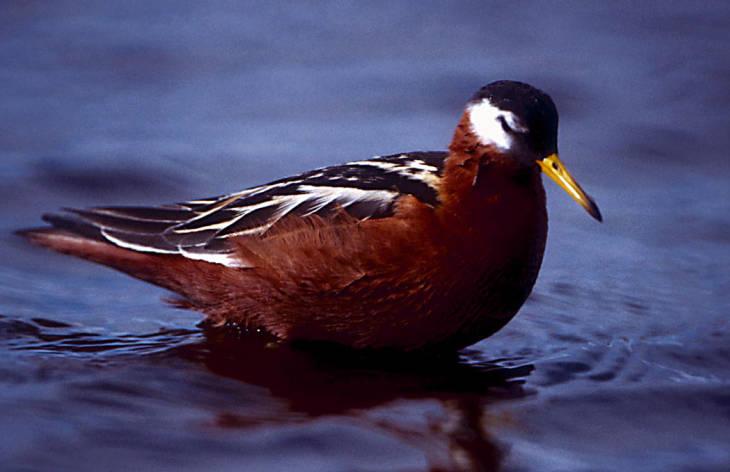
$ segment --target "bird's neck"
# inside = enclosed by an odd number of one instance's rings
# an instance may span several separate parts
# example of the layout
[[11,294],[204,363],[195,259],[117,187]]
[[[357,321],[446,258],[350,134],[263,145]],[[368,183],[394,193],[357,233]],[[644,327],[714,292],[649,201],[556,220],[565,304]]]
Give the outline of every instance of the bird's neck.
[[534,196],[536,203],[545,205],[539,166],[528,166],[516,159],[500,152],[492,146],[486,146],[480,143],[471,128],[468,116],[464,114],[461,118],[449,147],[449,155],[446,159],[440,192],[440,196],[446,207],[473,204],[480,205],[484,203],[484,199],[492,199],[499,194],[522,190]]
[[[531,261],[528,265],[538,267],[541,259],[547,232],[547,217],[545,197],[539,166],[525,166],[518,160],[500,153],[490,146],[480,146],[472,135],[468,121],[462,119],[457,129],[447,157],[438,195],[442,203],[437,212],[439,221],[453,240],[453,246],[468,248],[481,247],[477,254],[485,254],[492,264],[503,258],[505,263],[515,259],[515,254],[526,257]],[[498,255],[494,254],[494,248],[501,248]],[[474,252],[466,252],[467,257],[473,257]]]
[[449,160],[456,164],[463,160],[472,159],[485,154],[489,152],[489,148],[481,144],[471,125],[470,119],[467,113],[464,113],[461,118],[456,128],[449,147],[450,153]]

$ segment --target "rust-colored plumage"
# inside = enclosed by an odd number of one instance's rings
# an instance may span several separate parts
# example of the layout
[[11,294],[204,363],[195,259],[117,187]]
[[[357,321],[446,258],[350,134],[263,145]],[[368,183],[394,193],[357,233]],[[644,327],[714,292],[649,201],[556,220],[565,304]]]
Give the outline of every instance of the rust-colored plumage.
[[[159,243],[149,249],[141,243],[156,235],[142,213],[126,212],[134,226],[136,240],[122,231],[120,223],[106,219],[111,210],[101,209],[79,219],[52,217],[53,227],[23,232],[32,242],[99,263],[171,290],[180,296],[176,304],[204,312],[212,323],[233,323],[270,332],[283,340],[330,341],[358,348],[393,348],[403,350],[464,347],[496,332],[515,315],[534,285],[542,259],[547,231],[545,199],[538,165],[496,145],[481,135],[467,109],[458,126],[448,153],[439,158],[444,162],[436,173],[436,156],[387,158],[350,164],[407,180],[391,200],[391,183],[378,188],[352,187],[354,179],[347,174],[350,187],[340,187],[340,174],[327,174],[327,183],[307,184],[322,172],[291,181],[298,191],[282,196],[281,192],[254,201],[245,193],[247,207],[231,206],[232,197],[205,204],[210,205],[183,224],[170,222],[164,234],[188,235],[216,230],[205,242],[179,253],[162,253],[168,249]],[[287,211],[310,204],[308,191],[315,197],[310,209],[284,215],[280,208],[267,221],[274,223],[220,240],[222,230],[230,227],[209,215],[230,210],[236,223],[272,202],[285,205]],[[231,265],[189,256],[191,251],[211,248],[212,237]],[[257,192],[280,192],[291,184],[282,180]],[[418,194],[432,188],[436,190],[436,204]],[[538,154],[553,150],[551,141],[534,150]],[[530,86],[528,97],[548,97]],[[486,100],[478,95],[470,103]],[[363,216],[363,202],[370,213]]]

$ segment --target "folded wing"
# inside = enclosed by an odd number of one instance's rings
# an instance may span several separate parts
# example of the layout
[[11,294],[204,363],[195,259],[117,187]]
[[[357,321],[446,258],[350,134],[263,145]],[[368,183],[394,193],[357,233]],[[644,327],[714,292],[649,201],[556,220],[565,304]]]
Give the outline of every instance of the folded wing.
[[65,215],[45,215],[44,219],[56,227],[87,238],[103,241],[133,251],[163,254],[177,254],[188,258],[235,267],[246,266],[243,262],[233,257],[229,243],[232,237],[264,234],[284,218],[291,215],[301,216],[318,215],[324,217],[342,209],[359,220],[392,216],[397,199],[404,195],[412,195],[428,205],[438,205],[438,186],[446,153],[438,152],[419,152],[380,157],[316,170],[228,195],[157,207],[99,207],[87,209],[68,209]]

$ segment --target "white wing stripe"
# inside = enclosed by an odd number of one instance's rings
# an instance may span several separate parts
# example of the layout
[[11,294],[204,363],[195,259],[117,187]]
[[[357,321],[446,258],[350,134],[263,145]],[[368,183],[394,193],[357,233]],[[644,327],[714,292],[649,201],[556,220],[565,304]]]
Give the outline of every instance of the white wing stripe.
[[347,163],[346,165],[359,166],[369,166],[379,168],[388,171],[393,171],[403,166],[395,163],[378,161],[371,161],[365,160],[367,161],[356,161]]
[[[415,160],[408,161],[406,167],[414,168],[415,169],[432,173],[437,173],[438,171],[437,167],[430,165],[426,164],[423,160],[417,159],[413,159]],[[403,155],[402,158],[407,158],[407,156]]]
[[130,243],[109,235],[105,230],[101,230],[101,234],[112,243],[120,247],[134,251],[159,254],[176,255],[180,255],[187,258],[195,260],[199,260],[222,265],[234,268],[250,267],[230,253],[193,253],[186,250],[179,246],[177,251],[166,250]]
[[183,257],[194,260],[199,260],[211,263],[220,264],[228,267],[237,268],[252,267],[246,264],[241,260],[229,253],[197,253],[186,251],[184,248],[180,247],[179,252]]
[[[318,212],[331,203],[336,203],[345,208],[357,203],[366,201],[379,202],[381,206],[387,206],[397,197],[397,193],[392,191],[378,190],[366,190],[355,188],[306,185],[300,185],[297,190],[304,193],[292,195],[274,197],[275,203],[282,205],[266,224],[223,236],[227,238],[243,235],[250,235],[264,232],[303,203],[310,201],[314,202],[314,206],[301,216],[309,216]],[[238,216],[236,220],[242,218]]]
[[209,230],[222,230],[233,224],[246,216],[256,210],[267,207],[277,205],[280,203],[281,197],[275,197],[270,200],[246,207],[229,207],[226,209],[235,210],[241,210],[238,214],[228,220],[218,223],[202,227],[198,227],[186,229],[177,229],[173,228],[172,232],[180,234],[192,233]]
[[418,180],[437,190],[438,183],[440,180],[437,167],[426,164],[423,160],[417,159],[408,160],[409,156],[405,155],[401,155],[402,163],[375,161],[371,160],[350,162],[346,165],[359,166],[370,166],[378,168],[388,172],[393,172],[397,173],[401,176],[413,180]]
[[300,179],[294,180],[288,180],[274,184],[270,184],[256,187],[232,194],[232,196],[236,196],[237,198],[254,196],[274,189],[298,184],[304,181]]
[[122,240],[113,236],[109,235],[105,229],[101,229],[101,234],[108,240],[112,243],[118,246],[123,248],[128,249],[135,251],[152,253],[163,254],[177,254],[177,251],[166,250],[132,243]]
[[397,196],[397,192],[384,190],[367,190],[349,187],[340,187],[318,186],[300,185],[299,190],[307,193],[312,198],[321,201],[316,209],[307,214],[315,213],[328,204],[332,202],[336,202],[343,207],[347,207],[355,203],[360,202],[369,201],[380,202],[382,206],[390,204]]

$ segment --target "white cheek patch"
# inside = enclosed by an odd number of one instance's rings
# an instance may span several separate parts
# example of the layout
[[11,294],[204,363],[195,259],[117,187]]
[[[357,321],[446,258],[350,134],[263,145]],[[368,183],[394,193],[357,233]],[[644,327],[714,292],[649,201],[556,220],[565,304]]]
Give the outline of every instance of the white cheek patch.
[[514,143],[514,137],[509,133],[504,130],[500,118],[504,119],[508,126],[516,132],[525,132],[528,130],[522,126],[512,112],[503,110],[495,106],[490,101],[485,99],[477,103],[471,105],[467,108],[472,130],[478,137],[482,145],[491,145],[502,151],[506,151],[511,149]]

